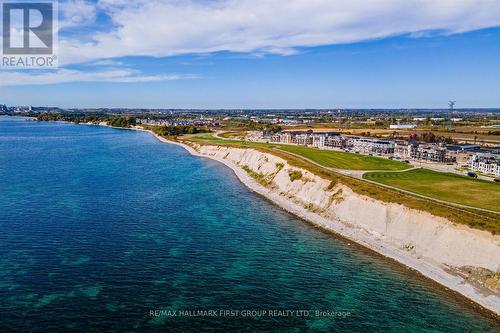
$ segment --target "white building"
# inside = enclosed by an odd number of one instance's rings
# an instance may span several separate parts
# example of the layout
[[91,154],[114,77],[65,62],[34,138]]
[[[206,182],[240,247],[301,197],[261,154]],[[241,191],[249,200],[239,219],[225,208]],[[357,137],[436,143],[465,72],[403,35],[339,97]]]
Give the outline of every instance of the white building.
[[456,156],[448,154],[448,150],[444,144],[438,143],[425,143],[415,142],[401,141],[397,141],[395,145],[394,152],[394,156],[398,158],[405,159],[412,159],[425,162],[431,162],[442,163],[455,162]]
[[320,134],[313,134],[312,137],[312,146],[321,149],[325,147],[326,138],[328,138],[324,135]]
[[482,153],[480,154],[476,154],[472,155],[469,161],[469,166],[472,170],[479,171],[484,173],[491,174],[496,176],[500,176],[500,156],[497,154]]
[[278,133],[274,134],[271,138],[271,142],[279,143],[283,143],[288,144],[294,143],[292,134],[288,132],[281,132],[283,133]]
[[308,133],[304,133],[300,134],[297,134],[295,137],[295,142],[297,145],[301,145],[308,146],[313,144],[313,136]]
[[344,148],[346,144],[346,140],[339,134],[338,135],[328,136],[325,140],[325,147],[332,148]]
[[339,132],[316,132],[312,134],[312,146],[318,148],[323,149],[326,147],[342,147],[342,138]]
[[417,127],[417,125],[413,124],[391,124],[390,127],[390,129],[413,129]]
[[267,133],[263,133],[263,137],[264,136],[270,137],[270,142],[292,144],[302,145],[307,146],[311,146],[317,148],[323,149],[328,146],[329,138],[337,137],[340,141],[340,133],[336,132],[314,132],[311,130],[307,131],[293,131],[283,132],[271,134]]
[[360,137],[362,138],[350,138],[350,145],[352,145],[352,150],[360,152],[370,154],[370,153],[381,154],[394,154],[394,141],[377,139],[366,138]]

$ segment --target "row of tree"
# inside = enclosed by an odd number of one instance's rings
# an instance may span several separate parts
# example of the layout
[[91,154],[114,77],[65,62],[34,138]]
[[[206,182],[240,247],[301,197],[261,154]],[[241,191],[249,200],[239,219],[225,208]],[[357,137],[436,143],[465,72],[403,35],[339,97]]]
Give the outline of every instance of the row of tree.
[[111,126],[118,127],[129,128],[136,125],[136,119],[132,117],[126,116],[120,116],[111,119],[106,123]]
[[[391,136],[393,139],[400,140],[416,141],[430,143],[442,143],[453,144],[457,142],[450,137],[451,136],[446,137],[437,135],[432,132],[413,133],[404,135],[395,131],[394,131]],[[377,134],[373,134],[369,131],[367,132],[362,132],[357,135],[365,137],[369,137],[384,138],[384,136]],[[351,134],[351,132],[345,132],[345,134]]]
[[454,143],[454,141],[451,137],[439,136],[438,136],[431,132],[426,132],[419,134],[415,133],[410,135],[409,138],[410,141],[419,141],[431,143],[438,142],[442,142],[450,144]]
[[[137,124],[135,117],[127,116],[117,116],[101,114],[72,114],[50,113],[44,113],[37,116],[38,121],[66,121],[76,123],[93,123],[97,124],[105,121],[108,125],[115,127],[129,128]],[[149,129],[161,136],[179,136],[185,134],[193,134],[210,132],[207,126],[202,127],[191,125],[167,126],[143,126]]]
[[206,133],[211,131],[205,126],[200,127],[192,125],[164,126],[152,126],[151,129],[154,133],[160,136],[179,136],[185,134],[189,134]]
[[93,123],[97,124],[101,122],[105,122],[111,126],[128,128],[132,126],[136,125],[136,118],[128,116],[117,116],[101,114],[93,114],[71,113],[43,113],[37,115],[37,120],[42,121],[64,121],[76,123]]

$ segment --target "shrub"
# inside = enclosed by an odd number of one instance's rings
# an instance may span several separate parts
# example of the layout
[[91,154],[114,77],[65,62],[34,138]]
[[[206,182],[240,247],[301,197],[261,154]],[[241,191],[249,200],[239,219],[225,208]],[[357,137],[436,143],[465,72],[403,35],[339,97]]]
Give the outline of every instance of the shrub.
[[245,171],[260,184],[264,186],[265,186],[269,185],[269,181],[266,178],[264,174],[259,172],[260,173],[255,172],[249,167],[247,165],[243,165],[242,168]]
[[327,190],[331,190],[336,186],[337,182],[336,180],[332,180],[328,186],[327,185]]
[[293,170],[289,172],[289,176],[291,181],[300,180],[302,177],[303,176],[301,171]]

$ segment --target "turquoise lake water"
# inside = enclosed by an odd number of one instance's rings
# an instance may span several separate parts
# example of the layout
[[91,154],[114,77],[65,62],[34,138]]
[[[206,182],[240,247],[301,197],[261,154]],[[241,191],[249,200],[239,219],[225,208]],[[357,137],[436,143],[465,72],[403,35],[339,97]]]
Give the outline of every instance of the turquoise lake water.
[[[345,240],[323,232],[285,212],[247,189],[229,169],[215,162],[192,156],[180,147],[161,143],[147,133],[90,126],[28,121],[22,118],[0,117],[0,332],[179,332],[183,331],[270,332],[499,332],[499,324],[464,300],[449,293],[413,272]],[[210,316],[192,316],[197,310],[214,311]],[[236,316],[224,316],[221,310],[240,311]],[[159,317],[150,315],[153,310],[165,310]],[[292,315],[284,316],[286,310],[298,310]]]

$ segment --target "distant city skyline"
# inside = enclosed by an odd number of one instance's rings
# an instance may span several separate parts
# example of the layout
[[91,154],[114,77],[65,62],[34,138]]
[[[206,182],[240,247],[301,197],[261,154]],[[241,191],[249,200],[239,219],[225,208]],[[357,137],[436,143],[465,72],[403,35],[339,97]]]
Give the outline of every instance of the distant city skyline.
[[456,108],[500,108],[500,69],[498,57],[500,53],[500,4],[489,1],[423,1],[415,2],[385,1],[381,4],[361,0],[355,5],[339,1],[316,1],[314,6],[309,1],[295,0],[284,5],[278,1],[136,1],[128,3],[120,1],[103,0],[99,1],[60,1],[60,67],[55,70],[0,70],[0,104],[17,105],[57,106],[68,108],[183,108],[206,109],[290,109],[383,108],[448,108],[448,100],[457,100]]

